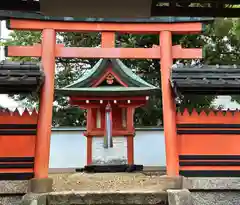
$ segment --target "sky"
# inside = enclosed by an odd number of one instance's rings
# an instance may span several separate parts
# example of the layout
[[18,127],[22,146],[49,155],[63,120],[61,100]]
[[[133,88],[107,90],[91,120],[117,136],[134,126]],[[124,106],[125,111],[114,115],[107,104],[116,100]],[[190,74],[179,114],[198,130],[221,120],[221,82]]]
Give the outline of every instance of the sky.
[[[214,102],[213,104],[217,106],[221,105],[226,109],[232,109],[232,110],[236,109],[240,109],[240,105],[238,103],[234,102],[231,101],[231,97],[229,96],[219,96]],[[14,110],[15,108],[19,108],[20,111],[23,110],[21,103],[17,102],[10,98],[6,95],[0,94],[0,106],[7,108],[11,109],[9,110]],[[4,39],[9,38],[8,36],[10,32],[6,27],[6,25],[5,21],[2,21],[1,24],[1,31],[0,35],[1,39]],[[0,47],[0,61],[5,59],[3,47]]]

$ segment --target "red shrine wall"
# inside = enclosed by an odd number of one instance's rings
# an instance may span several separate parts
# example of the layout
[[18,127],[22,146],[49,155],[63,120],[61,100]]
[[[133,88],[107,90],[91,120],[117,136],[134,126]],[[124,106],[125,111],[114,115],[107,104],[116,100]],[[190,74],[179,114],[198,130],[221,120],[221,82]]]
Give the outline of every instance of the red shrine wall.
[[195,109],[190,113],[186,108],[183,113],[177,113],[177,123],[178,143],[179,157],[180,173],[193,170],[240,170],[240,149],[239,145],[240,139],[240,111],[231,112],[233,111],[219,111],[215,112],[213,111],[207,112],[203,111],[198,114]]
[[[123,113],[122,108],[120,108],[116,106],[112,106],[112,114],[114,117],[112,119],[113,131],[115,130],[119,130],[123,129]],[[105,126],[105,107],[100,107],[102,108],[93,108],[93,118],[96,119],[96,125],[94,127],[99,129],[104,130]]]
[[0,114],[0,179],[1,177],[1,173],[19,173],[28,173],[32,174],[33,172],[35,151],[36,130],[37,126],[37,114],[35,110],[30,114],[26,109],[22,114],[19,114],[18,110],[12,112],[8,111],[1,111]]

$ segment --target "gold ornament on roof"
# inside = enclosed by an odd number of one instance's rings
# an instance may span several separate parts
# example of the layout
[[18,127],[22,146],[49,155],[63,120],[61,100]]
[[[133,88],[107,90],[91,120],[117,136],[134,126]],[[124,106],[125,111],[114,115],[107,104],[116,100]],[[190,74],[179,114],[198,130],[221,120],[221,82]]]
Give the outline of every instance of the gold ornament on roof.
[[111,85],[112,84],[113,84],[115,78],[114,77],[111,73],[106,76],[106,80],[107,84]]

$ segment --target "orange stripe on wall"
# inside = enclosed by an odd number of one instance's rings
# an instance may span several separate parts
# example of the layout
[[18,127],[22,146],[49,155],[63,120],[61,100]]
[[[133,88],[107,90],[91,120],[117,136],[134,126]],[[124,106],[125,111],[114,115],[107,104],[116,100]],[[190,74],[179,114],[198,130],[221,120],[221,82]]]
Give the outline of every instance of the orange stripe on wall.
[[30,170],[30,168],[26,168],[24,169],[0,169],[0,173],[32,173],[33,171],[32,167]]
[[[240,160],[221,160],[223,159],[219,160],[218,159],[216,160],[210,160],[207,159],[203,160],[180,160],[180,162],[227,162],[225,161],[230,162],[239,162]],[[185,156],[187,156],[186,154]],[[238,154],[237,156],[239,156]]]
[[[178,130],[214,130],[212,131],[219,130],[239,130],[240,132],[240,128],[227,128],[222,127],[218,128],[178,128]],[[209,122],[208,125],[210,124]],[[223,124],[222,122],[221,124]]]
[[0,138],[0,157],[25,157],[34,156],[35,154],[35,144],[36,136],[26,135],[28,136],[5,136],[1,135]]
[[188,155],[186,154],[193,155],[240,155],[239,140],[240,142],[240,135],[221,135],[217,134],[205,135],[193,134],[189,134],[187,135],[178,135],[179,154],[182,155]]
[[14,116],[9,115],[11,114],[4,114],[0,113],[0,124],[37,124],[37,115],[32,116],[30,115]]
[[234,112],[230,111],[225,112],[221,111],[214,112],[212,111],[208,113],[207,113],[204,111],[203,111],[199,113],[195,110],[194,110],[191,112],[189,112],[186,108],[183,113],[177,113],[177,124],[185,124],[183,123],[189,124],[193,123],[194,124],[240,124],[240,112],[238,111]]
[[186,170],[239,170],[240,172],[240,166],[187,166],[185,167],[181,166],[180,169],[181,171]]

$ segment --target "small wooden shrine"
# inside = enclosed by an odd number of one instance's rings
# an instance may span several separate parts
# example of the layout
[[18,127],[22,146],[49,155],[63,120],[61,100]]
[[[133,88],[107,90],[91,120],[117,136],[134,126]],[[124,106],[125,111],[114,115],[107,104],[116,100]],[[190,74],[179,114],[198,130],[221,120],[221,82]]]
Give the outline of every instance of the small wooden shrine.
[[134,162],[134,142],[133,138],[135,134],[134,123],[134,112],[136,108],[145,105],[149,98],[149,96],[156,92],[160,93],[158,88],[148,83],[132,72],[128,67],[124,65],[122,61],[118,59],[102,59],[97,62],[95,66],[86,73],[78,80],[72,84],[57,90],[60,93],[70,97],[70,102],[72,105],[76,105],[83,109],[87,110],[87,128],[85,135],[87,138],[87,164],[128,164],[132,165]]

